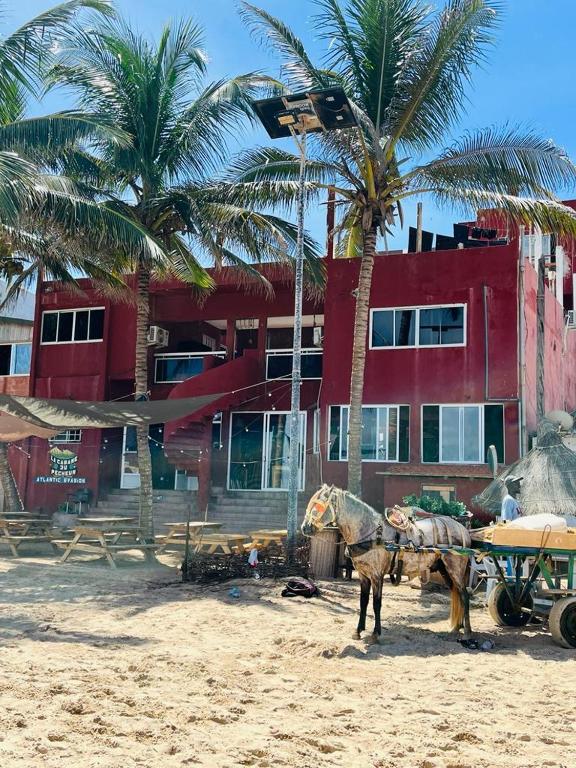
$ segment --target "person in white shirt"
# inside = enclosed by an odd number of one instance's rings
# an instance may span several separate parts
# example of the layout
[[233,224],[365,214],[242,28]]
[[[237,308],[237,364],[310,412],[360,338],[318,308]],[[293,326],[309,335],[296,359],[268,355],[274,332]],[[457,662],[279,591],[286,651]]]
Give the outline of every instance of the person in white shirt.
[[505,481],[507,492],[502,502],[501,511],[501,521],[512,521],[522,515],[521,507],[516,497],[520,491],[520,484],[523,478],[520,477],[508,476]]

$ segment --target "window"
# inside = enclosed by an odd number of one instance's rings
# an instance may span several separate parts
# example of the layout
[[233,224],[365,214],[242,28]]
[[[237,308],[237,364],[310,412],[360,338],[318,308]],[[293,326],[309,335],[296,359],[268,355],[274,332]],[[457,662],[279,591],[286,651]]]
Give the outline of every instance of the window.
[[451,502],[456,500],[456,487],[451,485],[422,485],[422,496],[426,496],[435,499],[441,499],[447,502]]
[[221,450],[223,446],[222,443],[222,412],[217,412],[219,413],[214,414],[212,421],[212,445],[213,449],[217,450]]
[[80,443],[82,438],[82,430],[78,429],[71,429],[62,432],[58,434],[51,438],[49,442],[54,443]]
[[486,462],[487,449],[491,445],[495,446],[499,462],[504,463],[504,444],[503,405],[437,405],[422,407],[422,451],[423,461],[427,463],[466,463],[477,464]]
[[[266,358],[266,379],[290,378],[292,374],[292,370],[293,354],[292,350],[268,352]],[[322,372],[323,354],[321,350],[313,349],[303,349],[301,357],[301,377],[304,380],[317,379],[322,379]]]
[[[404,462],[409,461],[409,406],[362,406],[363,417],[361,449],[363,461]],[[335,461],[346,461],[348,457],[348,424],[349,406],[330,406],[329,459]]]
[[465,305],[447,305],[443,306],[385,309],[375,309],[371,311],[371,348],[450,346],[464,346],[466,335],[465,331],[466,319]]
[[157,355],[155,363],[155,383],[173,383],[183,381],[199,374],[203,372],[204,366],[203,354],[198,355],[193,353],[172,354],[168,353],[163,355]]
[[88,309],[43,312],[42,325],[41,343],[45,344],[102,341],[104,328],[104,308]]
[[315,408],[313,416],[313,454],[318,454],[320,451],[320,410]]
[[28,375],[30,371],[31,355],[31,343],[0,344],[0,376]]

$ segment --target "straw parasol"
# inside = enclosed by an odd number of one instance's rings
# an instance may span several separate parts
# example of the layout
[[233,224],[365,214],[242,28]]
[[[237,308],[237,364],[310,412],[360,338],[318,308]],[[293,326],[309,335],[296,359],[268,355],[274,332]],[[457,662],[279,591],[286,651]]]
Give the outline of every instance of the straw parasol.
[[519,497],[520,506],[524,515],[531,515],[549,513],[567,517],[576,517],[576,453],[565,445],[555,425],[545,422],[539,426],[538,444],[523,457],[503,472],[480,494],[473,499],[474,503],[495,515],[500,514],[502,500],[506,492],[505,481],[508,476],[523,477]]

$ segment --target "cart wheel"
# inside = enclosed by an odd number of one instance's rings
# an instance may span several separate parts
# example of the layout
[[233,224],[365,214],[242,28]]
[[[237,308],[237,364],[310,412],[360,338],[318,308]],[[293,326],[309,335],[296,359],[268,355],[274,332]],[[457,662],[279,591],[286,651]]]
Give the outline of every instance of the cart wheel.
[[[519,627],[525,626],[531,618],[531,614],[513,606],[507,593],[505,587],[502,583],[498,583],[492,590],[488,599],[488,610],[495,623],[500,626]],[[527,608],[532,609],[532,598],[529,593],[524,600],[523,608]]]
[[576,648],[576,597],[562,598],[555,602],[549,614],[549,627],[554,641],[561,646],[567,648]]

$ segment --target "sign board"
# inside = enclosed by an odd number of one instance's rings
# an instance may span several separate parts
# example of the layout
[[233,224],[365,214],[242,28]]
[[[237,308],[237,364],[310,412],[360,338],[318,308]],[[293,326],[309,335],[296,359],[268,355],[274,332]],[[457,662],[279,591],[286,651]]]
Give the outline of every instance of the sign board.
[[87,481],[86,478],[74,476],[75,477],[55,476],[50,475],[46,476],[36,476],[34,482],[44,484],[62,484],[81,485],[85,485]]
[[50,475],[40,475],[35,477],[35,483],[48,484],[59,484],[82,485],[86,485],[86,478],[77,476],[77,470],[78,456],[72,451],[68,449],[62,449],[55,446],[48,452]]

